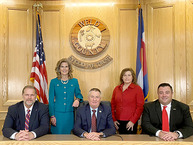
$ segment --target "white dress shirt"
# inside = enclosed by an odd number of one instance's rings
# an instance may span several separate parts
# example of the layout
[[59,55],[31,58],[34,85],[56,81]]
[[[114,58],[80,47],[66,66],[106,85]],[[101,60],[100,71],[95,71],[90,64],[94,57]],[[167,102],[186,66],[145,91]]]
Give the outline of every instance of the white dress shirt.
[[[25,116],[26,116],[29,109],[31,111],[29,112],[30,114],[31,117],[32,108],[33,110],[33,105],[28,109],[24,104]],[[11,139],[15,139],[15,137],[18,132],[16,132],[12,134],[10,138]],[[36,138],[36,133],[32,131],[31,130],[32,134],[33,132],[34,138]]]
[[[168,114],[169,125],[170,123],[170,115],[171,105],[171,101],[168,105],[164,105],[160,103],[161,110],[163,110],[163,106],[167,106],[166,108],[167,116]],[[181,132],[179,131],[174,131],[179,133],[179,137],[177,138],[182,138],[183,136]],[[157,136],[158,137],[161,130],[159,130],[157,131],[155,136]]]

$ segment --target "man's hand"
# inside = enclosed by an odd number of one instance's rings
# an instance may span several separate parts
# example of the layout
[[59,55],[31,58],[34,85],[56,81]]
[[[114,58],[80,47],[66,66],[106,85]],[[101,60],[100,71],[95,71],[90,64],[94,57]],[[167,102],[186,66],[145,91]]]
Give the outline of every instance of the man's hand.
[[15,139],[18,141],[28,141],[34,139],[34,137],[33,133],[28,131],[29,130],[20,130],[20,132],[16,134]]
[[85,132],[84,135],[84,137],[91,140],[96,141],[100,140],[100,133],[95,132],[91,132],[89,133]]
[[178,139],[178,134],[175,132],[169,132],[161,131],[159,134],[159,136],[162,140],[167,141],[173,141],[177,139]]

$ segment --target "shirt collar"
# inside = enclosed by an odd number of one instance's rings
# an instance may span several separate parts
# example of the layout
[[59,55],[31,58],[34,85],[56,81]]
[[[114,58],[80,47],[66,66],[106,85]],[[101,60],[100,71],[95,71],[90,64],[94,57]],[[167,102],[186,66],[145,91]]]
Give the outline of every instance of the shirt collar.
[[97,113],[98,109],[99,108],[93,109],[91,106],[90,108],[91,112],[93,111],[91,110],[96,110]]
[[[133,88],[131,89],[135,88],[135,84],[133,83],[131,83],[128,87],[129,88]],[[124,84],[122,83],[123,84],[119,85],[120,89],[122,89]]]
[[163,108],[163,106],[167,106],[167,108],[171,108],[171,101],[168,105],[164,105],[160,103],[161,104],[161,108]]
[[33,105],[28,109],[25,105],[26,104],[23,104],[24,106],[25,112],[27,112],[27,110],[30,110],[31,113],[33,106]]

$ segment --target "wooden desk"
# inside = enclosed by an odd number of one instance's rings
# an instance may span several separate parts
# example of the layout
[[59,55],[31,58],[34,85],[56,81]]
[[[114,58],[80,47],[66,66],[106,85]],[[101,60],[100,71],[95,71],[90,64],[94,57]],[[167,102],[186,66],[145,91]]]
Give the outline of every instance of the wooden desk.
[[180,139],[176,141],[169,142],[163,141],[156,137],[151,137],[147,135],[114,135],[107,138],[102,138],[101,141],[94,141],[88,140],[84,138],[80,138],[74,135],[46,135],[39,138],[35,139],[31,141],[21,141],[9,140],[9,139],[2,136],[0,136],[0,145],[2,144],[5,145],[193,145],[193,136],[190,137],[186,139]]

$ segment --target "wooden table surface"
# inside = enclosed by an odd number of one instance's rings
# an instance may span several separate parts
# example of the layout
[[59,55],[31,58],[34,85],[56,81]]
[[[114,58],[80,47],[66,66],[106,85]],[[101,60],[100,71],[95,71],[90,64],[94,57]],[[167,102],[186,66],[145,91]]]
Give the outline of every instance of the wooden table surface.
[[53,135],[49,134],[30,141],[19,141],[11,140],[2,136],[0,136],[0,144],[7,145],[167,145],[193,145],[193,136],[190,137],[186,139],[179,139],[175,141],[167,142],[169,141],[163,141],[161,140],[157,137],[151,137],[147,135],[115,135],[105,138],[101,138],[101,140],[99,141],[94,141],[88,140],[84,138],[80,138],[74,135]]

